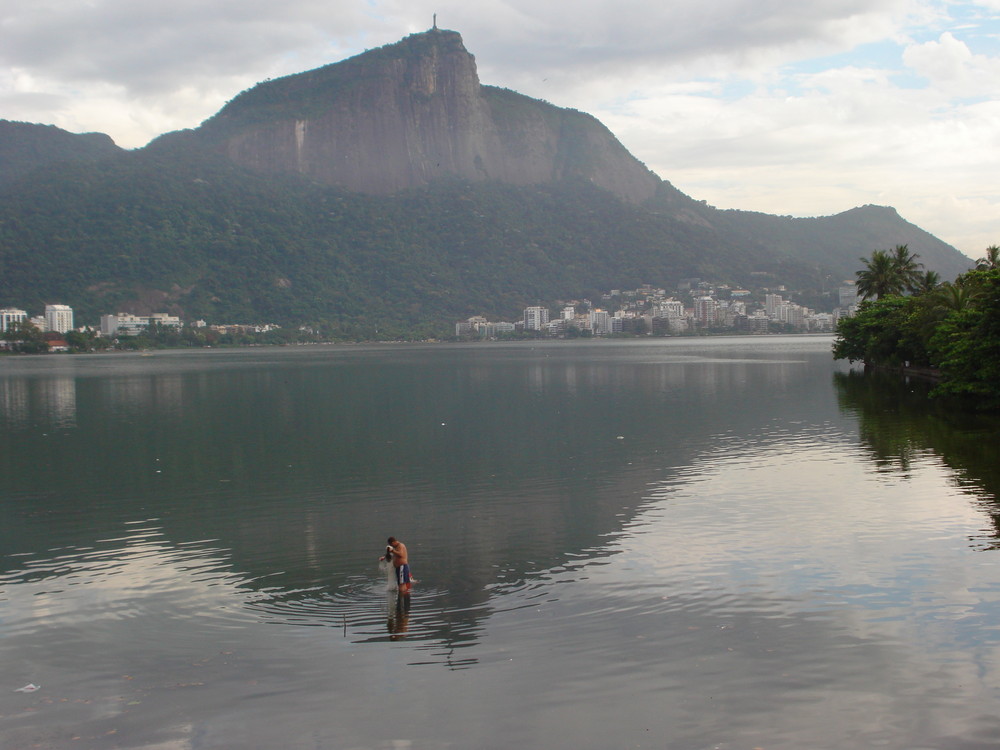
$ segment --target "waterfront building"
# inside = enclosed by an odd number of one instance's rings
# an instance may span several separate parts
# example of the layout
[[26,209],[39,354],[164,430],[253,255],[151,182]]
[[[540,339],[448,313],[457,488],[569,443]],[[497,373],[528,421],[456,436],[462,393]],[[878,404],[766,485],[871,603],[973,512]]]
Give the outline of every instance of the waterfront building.
[[700,327],[712,327],[716,324],[718,308],[716,300],[708,296],[701,296],[694,299],[694,317]]
[[155,313],[149,316],[139,316],[129,313],[119,313],[112,315],[103,315],[100,319],[100,327],[101,335],[108,338],[120,335],[130,336],[140,334],[151,325],[155,325],[167,327],[181,327],[182,323],[178,317],[163,313]]
[[480,324],[478,328],[479,337],[485,339],[495,339],[502,335],[513,333],[516,329],[515,324],[510,322],[499,321],[495,322],[488,322]]
[[765,310],[768,317],[772,319],[779,319],[778,314],[779,309],[784,303],[782,296],[777,294],[765,294]]
[[561,317],[545,324],[544,329],[548,334],[557,336],[565,333],[568,326],[568,321]]
[[777,307],[773,316],[771,316],[773,320],[790,325],[798,329],[803,329],[807,327],[807,317],[812,314],[812,310],[791,302],[784,302]]
[[845,308],[835,308],[833,312],[834,325],[842,319],[845,318],[853,317],[856,311],[856,307],[852,305],[852,306]]
[[47,330],[60,333],[64,333],[73,330],[74,325],[72,308],[66,305],[60,304],[47,304],[45,307],[45,322]]
[[602,335],[608,335],[612,333],[612,319],[608,312],[604,310],[597,309],[592,311],[589,316],[590,329],[595,336]]
[[182,322],[179,317],[170,315],[166,313],[154,313],[148,317],[149,324],[155,324],[160,326],[175,327],[182,327]]
[[542,331],[549,321],[549,311],[546,307],[534,306],[524,309],[524,326],[525,330]]
[[653,313],[654,317],[669,318],[684,318],[684,307],[682,301],[671,298],[658,301],[654,306]]
[[856,305],[858,301],[857,288],[853,282],[845,282],[839,288],[838,293],[839,301],[839,307],[844,308],[850,308]]
[[833,332],[835,323],[833,314],[828,313],[816,313],[807,317],[807,323],[809,331],[822,332]]
[[22,323],[26,321],[28,317],[26,311],[14,308],[4,308],[0,310],[0,331],[6,331],[14,323]]
[[768,334],[770,321],[766,313],[758,310],[748,317],[748,324],[750,332],[754,334]]
[[473,316],[464,321],[457,322],[455,328],[455,335],[458,336],[468,335],[474,332],[480,332],[481,327],[487,324],[487,319],[482,316]]

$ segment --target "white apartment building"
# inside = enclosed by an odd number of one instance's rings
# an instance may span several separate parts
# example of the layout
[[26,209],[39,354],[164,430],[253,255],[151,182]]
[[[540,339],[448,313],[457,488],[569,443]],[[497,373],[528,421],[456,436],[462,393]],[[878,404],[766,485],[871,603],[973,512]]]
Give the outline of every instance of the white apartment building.
[[139,316],[129,313],[118,313],[114,315],[103,315],[100,319],[101,336],[111,337],[118,335],[138,335],[151,325],[155,324],[160,326],[177,327],[181,326],[180,318],[163,313],[155,313],[149,316]]
[[839,307],[844,308],[849,308],[857,305],[858,301],[857,287],[853,283],[845,284],[838,288],[838,299]]
[[654,317],[669,318],[674,318],[676,319],[684,317],[684,306],[682,302],[672,298],[657,302],[654,306]]
[[764,334],[768,333],[770,320],[764,312],[758,310],[748,317],[748,326],[751,333],[760,334]]
[[535,306],[524,309],[524,326],[525,330],[531,330],[540,331],[544,329],[549,321],[549,311],[546,307]]
[[832,332],[835,326],[834,315],[827,313],[816,313],[807,317],[806,322],[807,326],[810,331],[823,332]]
[[695,298],[694,303],[694,316],[699,326],[706,327],[711,327],[716,324],[718,308],[717,302],[712,297],[706,296]]
[[70,331],[74,329],[73,310],[69,306],[60,304],[50,304],[45,306],[45,325],[47,330],[62,333]]
[[26,321],[28,317],[26,311],[14,308],[4,308],[0,310],[0,331],[6,331],[13,323]]
[[464,321],[456,322],[455,331],[456,336],[460,336],[474,332],[479,332],[482,326],[486,325],[488,322],[486,318],[482,316],[473,316]]
[[608,312],[603,310],[598,309],[590,312],[589,317],[590,329],[594,335],[610,335],[612,332],[612,319]]
[[783,296],[776,294],[767,294],[765,297],[765,310],[769,318],[774,319],[778,319],[778,313],[779,309],[784,303]]
[[811,312],[807,309],[795,303],[783,302],[776,310],[772,318],[780,322],[788,324],[796,328],[802,328],[806,327],[805,317]]

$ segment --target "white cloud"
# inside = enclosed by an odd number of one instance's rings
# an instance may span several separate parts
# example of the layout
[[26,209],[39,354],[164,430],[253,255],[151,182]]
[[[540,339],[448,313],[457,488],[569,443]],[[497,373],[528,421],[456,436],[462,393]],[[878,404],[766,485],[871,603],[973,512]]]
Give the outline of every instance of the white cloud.
[[903,54],[903,61],[916,72],[930,81],[932,85],[946,91],[952,98],[971,97],[1000,96],[1000,58],[983,55],[974,55],[966,44],[958,40],[947,31],[938,40],[908,47]]

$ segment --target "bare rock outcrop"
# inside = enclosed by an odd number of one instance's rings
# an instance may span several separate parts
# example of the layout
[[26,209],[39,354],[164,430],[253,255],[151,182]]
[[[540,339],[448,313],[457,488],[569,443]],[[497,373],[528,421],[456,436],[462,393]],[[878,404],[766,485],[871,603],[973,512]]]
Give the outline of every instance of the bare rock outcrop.
[[202,127],[202,133],[218,139],[231,159],[242,166],[263,172],[296,173],[315,181],[361,192],[386,193],[423,185],[439,177],[497,181],[518,185],[541,184],[569,179],[586,179],[630,202],[641,203],[654,195],[661,180],[630,154],[601,122],[581,112],[562,108],[503,89],[481,85],[473,56],[466,50],[458,32],[434,29],[324,68],[262,83],[238,96]]

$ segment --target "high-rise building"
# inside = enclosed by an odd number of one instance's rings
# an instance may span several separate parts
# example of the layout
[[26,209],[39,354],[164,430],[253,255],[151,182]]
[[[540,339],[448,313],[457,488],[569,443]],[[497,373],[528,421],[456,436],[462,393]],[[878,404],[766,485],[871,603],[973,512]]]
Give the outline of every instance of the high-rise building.
[[654,305],[654,316],[668,318],[684,318],[684,308],[683,303],[670,297],[670,299],[660,301]]
[[5,308],[0,310],[0,331],[6,331],[12,323],[26,321],[28,316],[26,311],[14,308]]
[[47,330],[56,332],[63,333],[73,330],[73,310],[69,306],[60,304],[52,304],[45,307],[45,321]]
[[774,319],[778,319],[778,311],[784,301],[781,295],[775,294],[765,294],[765,309],[769,318]]
[[699,326],[706,327],[711,327],[715,325],[717,316],[718,307],[716,302],[712,297],[706,296],[694,298],[694,316]]
[[524,326],[525,330],[533,330],[540,331],[544,329],[549,320],[549,311],[546,307],[535,306],[524,309]]
[[591,331],[595,335],[608,335],[612,333],[612,319],[608,312],[603,310],[598,309],[590,311],[589,318]]
[[760,334],[768,334],[770,321],[765,312],[758,310],[748,317],[748,326],[751,333]]
[[857,297],[858,297],[856,284],[850,283],[845,283],[843,286],[839,287],[838,294],[838,300],[840,308],[848,308],[857,304]]

